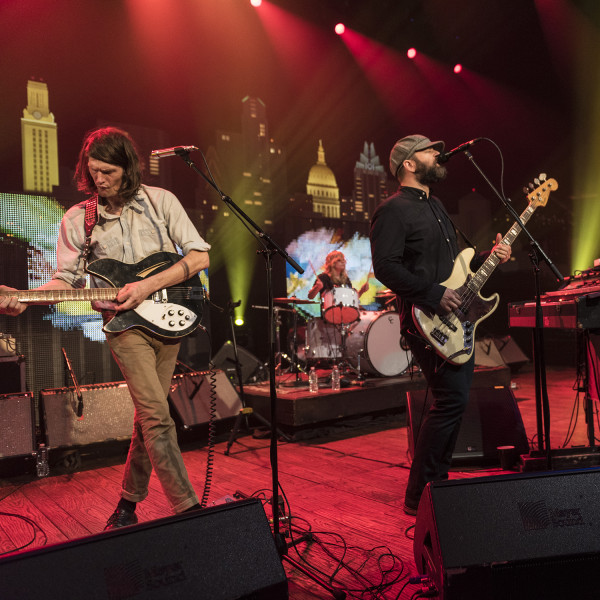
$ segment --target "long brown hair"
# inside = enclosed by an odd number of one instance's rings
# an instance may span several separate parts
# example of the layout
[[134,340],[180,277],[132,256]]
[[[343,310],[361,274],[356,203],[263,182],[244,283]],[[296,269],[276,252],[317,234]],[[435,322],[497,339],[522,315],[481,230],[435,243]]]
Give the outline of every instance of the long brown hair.
[[119,195],[126,200],[133,198],[141,185],[141,168],[139,156],[135,143],[127,132],[114,127],[107,127],[90,131],[85,138],[79,156],[74,178],[77,184],[78,190],[93,196],[97,191],[94,181],[88,169],[88,160],[91,158],[114,165],[122,167],[124,171]]

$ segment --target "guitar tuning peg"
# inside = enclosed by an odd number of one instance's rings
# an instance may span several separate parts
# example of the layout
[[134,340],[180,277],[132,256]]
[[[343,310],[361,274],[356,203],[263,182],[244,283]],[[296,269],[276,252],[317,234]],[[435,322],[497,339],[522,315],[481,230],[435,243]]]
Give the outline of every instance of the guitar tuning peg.
[[540,180],[538,178],[534,178],[534,183],[535,183],[537,187],[538,186],[541,184]]
[[529,191],[528,187],[523,187],[523,191],[525,195],[526,193],[526,196],[529,192]]
[[535,187],[533,183],[529,183],[528,185],[530,190],[534,190],[535,188]]
[[539,176],[539,180],[543,182],[545,182],[547,178],[547,174],[545,173],[541,173]]

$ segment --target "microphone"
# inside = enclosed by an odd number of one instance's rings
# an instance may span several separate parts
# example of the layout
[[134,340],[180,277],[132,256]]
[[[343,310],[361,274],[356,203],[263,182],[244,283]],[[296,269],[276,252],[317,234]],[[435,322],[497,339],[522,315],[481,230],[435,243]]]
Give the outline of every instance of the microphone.
[[189,152],[198,150],[197,146],[178,146],[169,148],[153,150],[152,149],[151,154],[152,157],[161,158],[178,155],[179,156]]
[[479,137],[464,143],[456,147],[448,152],[440,154],[437,158],[437,162],[441,164],[446,162],[453,156],[458,153],[464,152],[468,150],[472,145],[484,139],[485,138]]
[[83,401],[82,394],[77,381],[76,376],[66,352],[65,347],[61,348],[64,355],[65,360],[67,368],[70,374],[72,381],[74,385],[78,401],[76,412],[77,417],[81,419],[83,414]]

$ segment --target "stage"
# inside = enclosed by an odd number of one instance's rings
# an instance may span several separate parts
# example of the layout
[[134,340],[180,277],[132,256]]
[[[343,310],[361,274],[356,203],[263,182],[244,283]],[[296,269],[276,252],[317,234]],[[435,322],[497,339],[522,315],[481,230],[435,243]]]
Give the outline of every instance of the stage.
[[[422,383],[419,378],[400,377],[373,381],[373,385],[333,393],[324,388],[314,397],[303,389],[278,388],[278,404],[291,432],[306,433],[309,426],[314,436],[290,443],[280,441],[277,445],[279,481],[286,515],[280,526],[287,535],[290,522],[293,530],[288,542],[310,529],[311,540],[289,550],[290,556],[315,570],[337,587],[359,591],[363,598],[410,599],[421,586],[408,583],[408,577],[416,574],[412,541],[415,519],[402,513],[403,495],[410,464],[405,392]],[[39,479],[29,473],[0,480],[0,553],[36,548],[100,534],[119,496],[125,454],[92,461],[85,457],[77,469],[68,471],[50,453],[50,476]],[[246,494],[262,499],[269,517],[272,478],[270,440],[242,433],[231,448],[230,456],[223,455],[233,421],[230,417],[221,423],[223,431],[215,442],[207,507]],[[572,431],[568,446],[580,447],[587,442],[583,414],[571,427],[571,416],[578,403],[574,389],[575,374],[572,369],[549,370],[548,383],[552,421],[552,446],[557,448],[565,443],[568,431]],[[478,370],[478,383],[491,384],[493,380],[512,389],[530,441],[536,434],[534,379],[531,366],[511,375],[507,370]],[[205,438],[181,442],[185,463],[194,486],[200,496],[207,479],[208,451]],[[332,596],[284,560],[290,598],[295,600],[328,599]],[[156,478],[152,476],[148,498],[137,508],[141,525],[172,514]],[[189,548],[198,570],[215,551],[204,545],[203,525],[210,520],[201,513],[190,525],[200,529]],[[496,475],[510,474],[496,466],[454,468],[450,480],[479,482]],[[143,531],[135,528],[122,537],[124,552],[145,544]],[[250,385],[248,397],[266,403],[268,387],[257,394]],[[87,570],[66,560],[64,567],[85,577]],[[239,523],[239,555],[249,552]],[[21,597],[27,596],[25,580]]]

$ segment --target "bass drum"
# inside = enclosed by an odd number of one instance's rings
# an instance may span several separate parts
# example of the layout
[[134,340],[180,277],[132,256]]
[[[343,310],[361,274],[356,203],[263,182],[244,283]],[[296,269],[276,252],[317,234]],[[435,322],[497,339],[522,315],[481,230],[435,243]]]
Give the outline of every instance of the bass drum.
[[346,341],[346,356],[351,365],[358,369],[359,363],[358,357],[360,352],[360,371],[369,374],[381,376],[396,376],[406,372],[412,360],[412,354],[401,347],[401,340],[399,314],[394,311],[361,311],[360,321],[353,326]]

